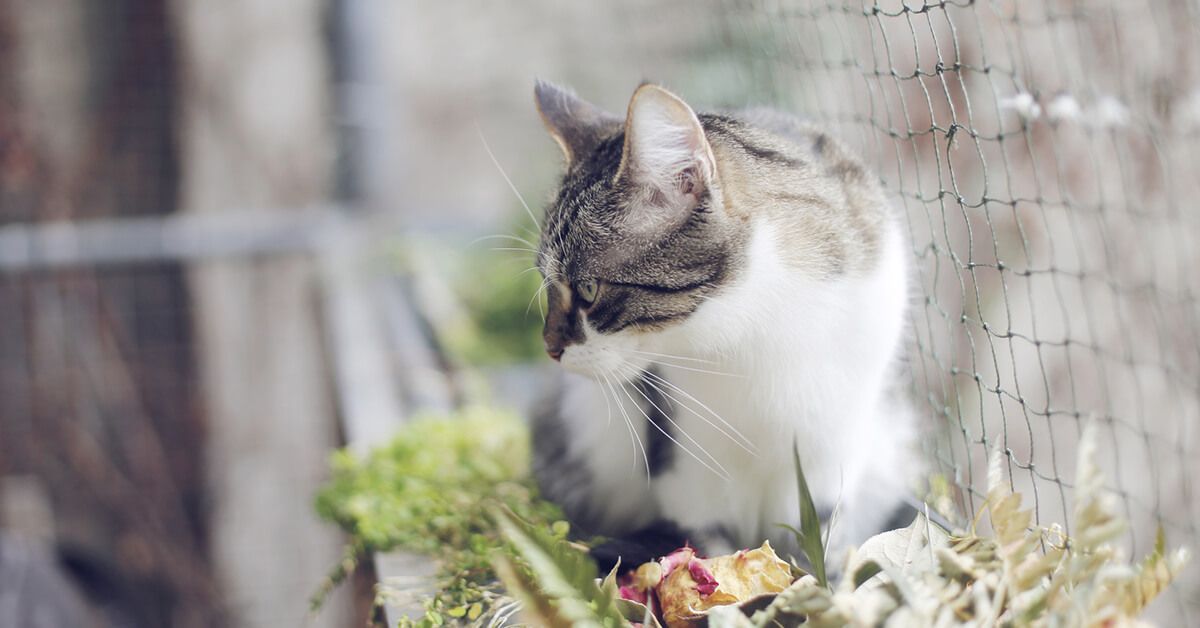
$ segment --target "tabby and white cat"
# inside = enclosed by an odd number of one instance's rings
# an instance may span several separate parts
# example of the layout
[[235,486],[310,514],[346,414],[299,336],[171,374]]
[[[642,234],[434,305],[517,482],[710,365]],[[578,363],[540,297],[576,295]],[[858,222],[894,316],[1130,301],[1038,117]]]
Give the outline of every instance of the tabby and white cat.
[[535,467],[545,495],[561,503],[572,520],[588,531],[630,541],[613,545],[628,564],[688,541],[711,554],[756,545],[767,539],[786,550],[794,544],[779,524],[799,525],[792,446],[797,445],[818,510],[826,517],[836,508],[835,548],[879,532],[902,504],[918,466],[910,449],[915,427],[907,404],[891,391],[891,369],[899,348],[908,293],[904,245],[897,221],[877,182],[838,141],[783,114],[767,110],[700,114],[664,88],[646,83],[634,92],[625,119],[610,115],[561,88],[539,81],[534,92],[542,119],[566,156],[567,171],[544,219],[537,260],[549,295],[544,335],[547,353],[566,369],[563,389],[535,426]]

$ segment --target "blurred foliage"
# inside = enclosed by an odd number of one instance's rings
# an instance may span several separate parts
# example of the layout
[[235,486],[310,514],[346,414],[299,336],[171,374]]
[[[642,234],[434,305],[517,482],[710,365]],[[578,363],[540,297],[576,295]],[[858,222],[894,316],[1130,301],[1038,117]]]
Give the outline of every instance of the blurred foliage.
[[[534,266],[533,242],[537,238],[528,231],[514,228],[505,233],[485,236],[469,243],[432,237],[410,237],[397,241],[390,251],[390,263],[399,274],[410,279],[414,288],[413,300],[431,326],[438,342],[452,361],[460,365],[489,366],[528,362],[540,357],[543,352],[541,333],[545,294],[540,292],[542,277]],[[522,239],[508,233],[522,233]]]
[[594,562],[584,549],[549,531],[542,526],[534,525],[503,512],[497,512],[495,516],[497,525],[519,559],[498,552],[493,559],[497,572],[506,587],[523,605],[520,619],[533,625],[557,628],[581,626],[614,628],[630,624],[618,606],[618,591],[616,577],[619,565],[601,582]]
[[466,311],[465,320],[448,331],[443,339],[447,349],[466,363],[477,365],[532,361],[543,354],[541,334],[542,321],[540,311],[542,296],[534,297],[541,285],[541,275],[536,271],[525,271],[533,266],[532,255],[515,259],[512,251],[473,251],[465,254],[461,264],[453,276],[453,286]]
[[313,599],[318,606],[329,590],[349,574],[360,559],[372,553],[400,549],[438,556],[438,592],[425,602],[426,615],[414,625],[431,626],[462,617],[488,617],[504,601],[491,560],[495,552],[510,552],[492,514],[499,509],[563,538],[568,530],[557,507],[539,498],[529,470],[530,448],[528,431],[523,422],[511,414],[475,406],[448,417],[425,417],[412,422],[389,444],[362,458],[345,449],[333,456],[333,478],[317,497],[316,508],[321,516],[340,525],[350,537],[346,558]]

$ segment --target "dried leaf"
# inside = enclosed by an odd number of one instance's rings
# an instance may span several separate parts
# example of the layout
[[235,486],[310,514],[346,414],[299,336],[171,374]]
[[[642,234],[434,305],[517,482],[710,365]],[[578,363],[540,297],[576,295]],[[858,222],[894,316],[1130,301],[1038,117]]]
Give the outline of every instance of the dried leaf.
[[662,606],[663,618],[669,627],[682,626],[703,617],[714,607],[736,604],[763,595],[782,591],[792,583],[790,566],[776,555],[767,541],[760,548],[707,559],[699,559],[689,552],[686,563],[675,564],[657,588],[657,597]]

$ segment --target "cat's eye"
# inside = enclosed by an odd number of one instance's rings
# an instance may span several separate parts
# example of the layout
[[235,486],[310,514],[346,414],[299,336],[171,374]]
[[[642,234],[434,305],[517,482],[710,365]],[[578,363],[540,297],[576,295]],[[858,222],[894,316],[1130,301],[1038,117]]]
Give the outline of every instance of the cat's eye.
[[594,302],[597,295],[599,286],[597,281],[593,279],[588,279],[575,282],[575,291],[580,298],[586,305],[590,305]]

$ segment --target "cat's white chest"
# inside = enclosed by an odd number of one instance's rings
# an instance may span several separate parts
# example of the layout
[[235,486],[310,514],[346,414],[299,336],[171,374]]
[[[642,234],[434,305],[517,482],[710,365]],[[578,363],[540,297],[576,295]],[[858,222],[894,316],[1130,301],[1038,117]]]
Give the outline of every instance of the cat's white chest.
[[[745,278],[709,301],[677,333],[663,335],[663,353],[690,356],[705,362],[675,362],[695,369],[660,366],[664,377],[691,397],[680,395],[681,406],[674,409],[678,427],[691,437],[678,439],[682,445],[695,444],[694,452],[676,452],[674,467],[663,475],[655,492],[665,512],[678,513],[682,524],[699,528],[721,524],[745,539],[779,538],[781,523],[794,524],[798,512],[792,444],[797,448],[818,509],[860,508],[876,491],[867,485],[905,474],[894,461],[907,445],[912,425],[906,408],[897,408],[888,391],[888,369],[896,353],[906,299],[903,262],[898,237],[892,237],[887,263],[866,277],[812,280],[780,261],[778,235],[762,224],[753,235]],[[852,518],[843,527],[847,536],[859,536]],[[856,517],[868,528],[872,517]]]
[[[782,263],[775,232],[763,224],[754,232],[743,277],[706,302],[686,322],[640,346],[668,408],[671,419],[660,426],[672,439],[670,463],[644,487],[629,491],[630,497],[649,501],[646,508],[700,533],[714,532],[748,546],[767,538],[780,545],[789,538],[778,524],[796,525],[798,512],[792,444],[796,445],[818,509],[844,511],[841,536],[848,540],[868,535],[888,513],[869,501],[892,502],[903,488],[902,460],[912,431],[907,408],[897,407],[888,394],[888,368],[896,352],[904,310],[904,269],[896,237],[889,244],[888,263],[867,277],[814,280]],[[602,439],[606,447],[588,452],[598,473],[629,479],[629,460],[636,460],[643,474],[646,461],[638,443],[607,433]],[[625,415],[642,435],[656,431],[632,396],[623,396],[612,413],[623,423]],[[626,427],[615,422],[608,430],[623,431]],[[609,411],[595,406],[591,414]]]

